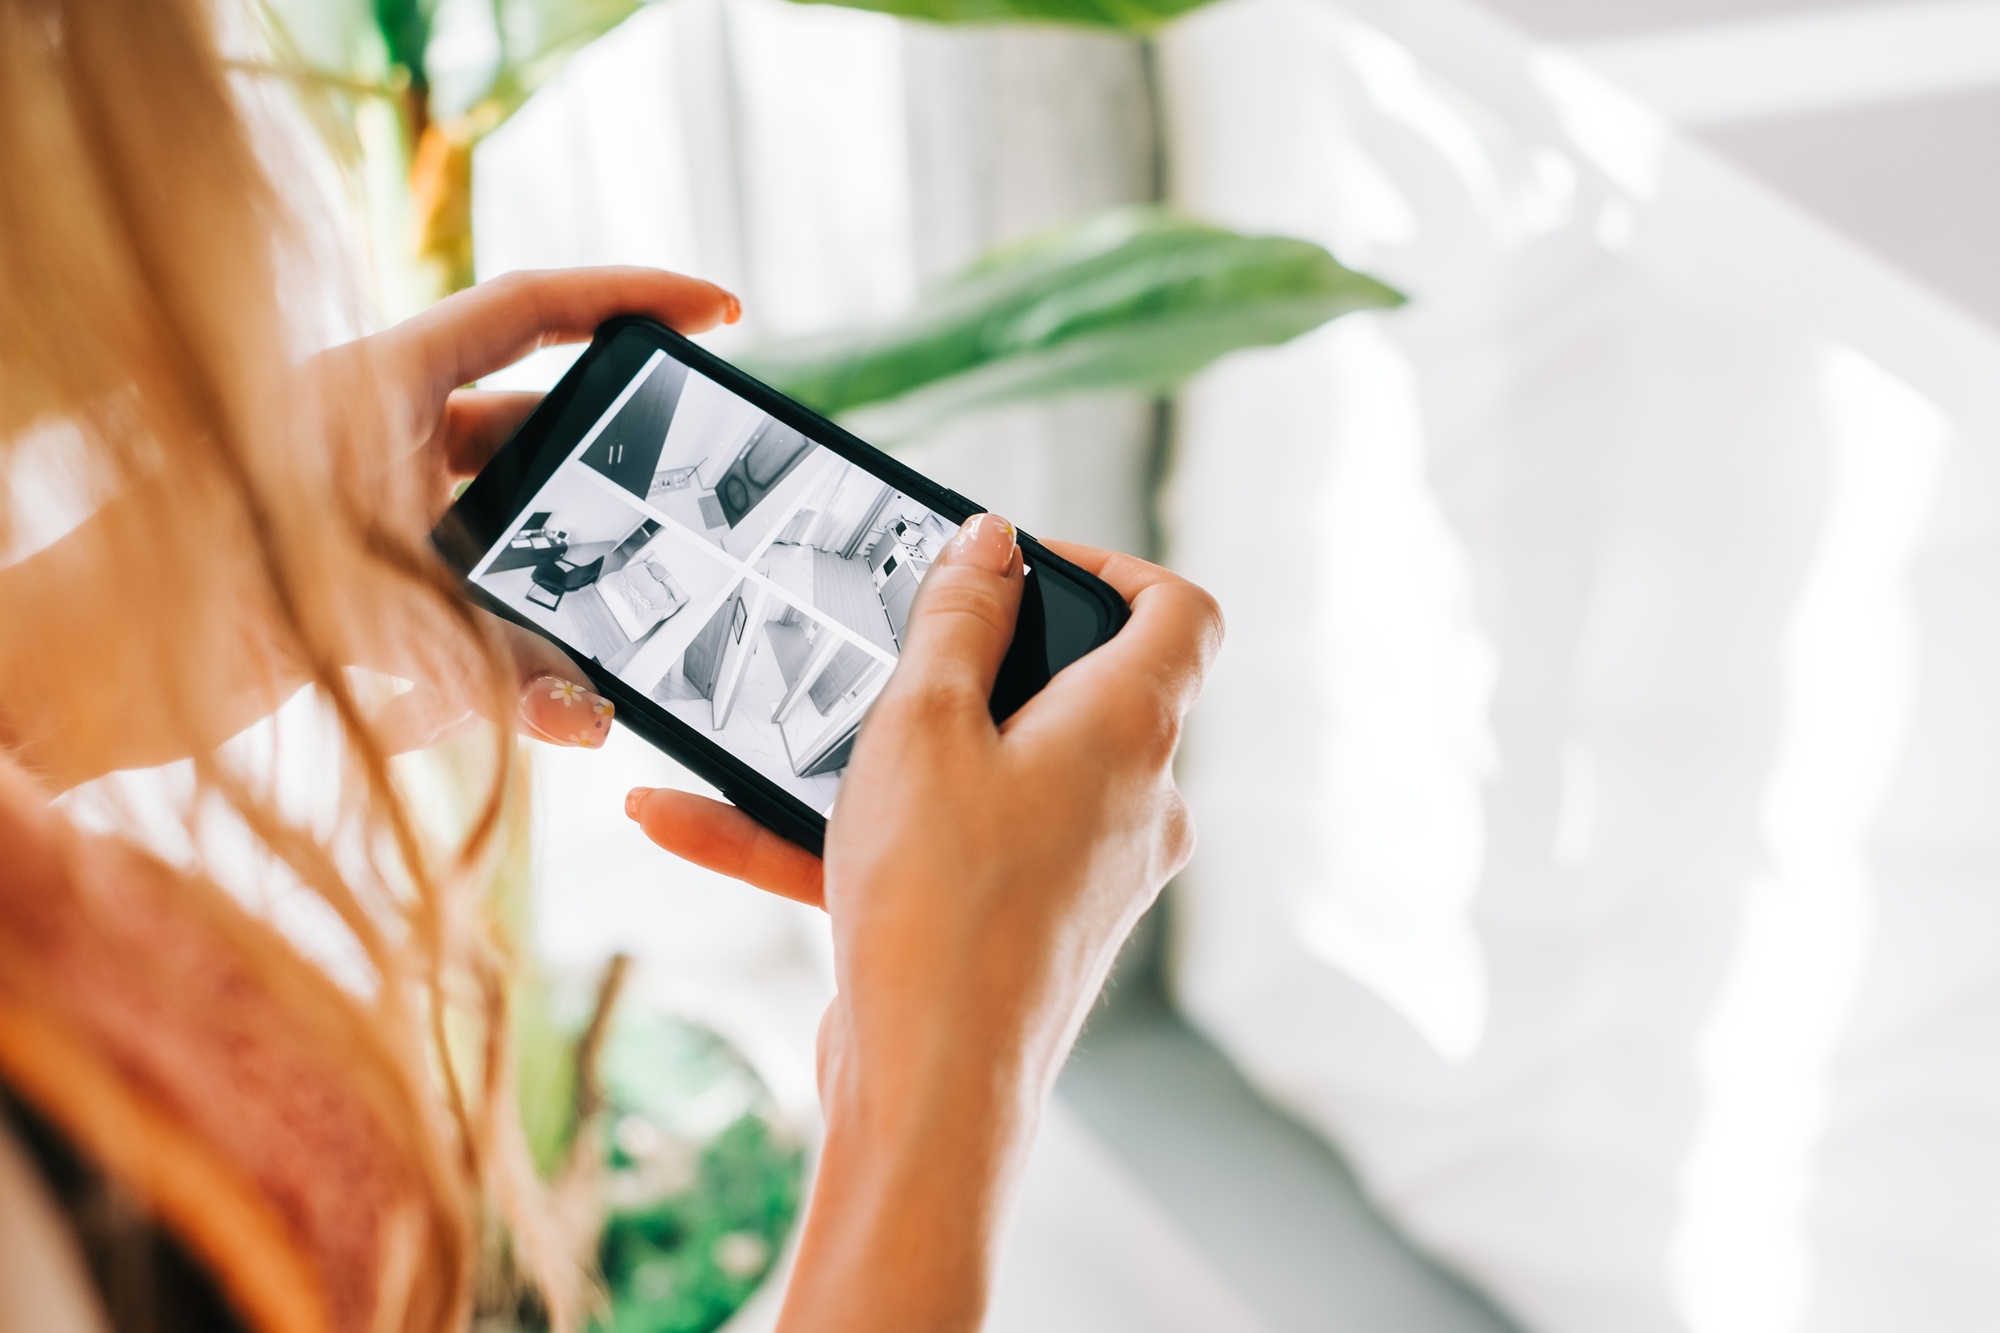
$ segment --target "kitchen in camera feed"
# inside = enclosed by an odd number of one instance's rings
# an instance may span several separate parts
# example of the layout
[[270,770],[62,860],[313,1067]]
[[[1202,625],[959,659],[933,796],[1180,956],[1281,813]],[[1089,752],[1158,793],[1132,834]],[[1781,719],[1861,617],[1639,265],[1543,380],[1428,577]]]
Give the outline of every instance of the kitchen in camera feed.
[[661,351],[648,361],[472,573],[476,584],[701,731],[817,811],[829,811],[861,719],[892,670],[916,587],[957,526]]

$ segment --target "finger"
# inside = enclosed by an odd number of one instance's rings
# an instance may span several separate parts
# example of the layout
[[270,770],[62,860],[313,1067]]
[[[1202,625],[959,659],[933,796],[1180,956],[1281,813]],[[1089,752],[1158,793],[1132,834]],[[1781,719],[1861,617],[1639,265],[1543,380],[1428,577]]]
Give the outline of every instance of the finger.
[[502,649],[512,663],[519,686],[514,717],[502,720],[530,737],[558,745],[601,748],[608,740],[616,706],[592,689],[588,674],[557,644],[521,626],[481,611],[498,633]]
[[386,333],[397,355],[413,358],[437,397],[507,366],[544,347],[588,340],[605,320],[624,314],[648,316],[684,333],[696,333],[740,316],[739,300],[715,284],[659,270],[631,266],[514,272],[455,294]]
[[518,716],[522,729],[528,734],[554,744],[592,749],[600,748],[608,741],[615,710],[613,703],[580,683],[556,674],[536,675],[525,682],[519,694]]
[[1041,543],[1056,554],[1108,583],[1130,604],[1146,588],[1162,582],[1187,582],[1170,570],[1128,554],[1065,541],[1049,540]]
[[454,482],[477,474],[529,416],[542,399],[543,394],[460,389],[450,394],[443,419],[434,439],[438,454]]
[[533,738],[555,744],[599,748],[607,742],[615,706],[592,689],[589,675],[555,643],[523,627],[479,609],[475,613],[494,638],[497,650],[507,664],[506,689],[496,697],[492,677],[425,655],[417,645],[394,641],[363,646],[357,661],[376,673],[411,683],[409,687],[374,712],[377,734],[396,753],[449,739],[472,719],[483,718]]
[[903,634],[903,653],[884,695],[905,695],[916,689],[939,689],[958,697],[984,717],[1001,661],[1014,639],[1014,623],[1021,610],[1021,550],[1012,524],[997,514],[976,514],[966,520],[926,573]]
[[[512,714],[494,721],[547,744],[600,749],[608,740],[616,706],[593,690],[588,676],[562,649],[539,634],[481,611],[498,635],[501,650],[511,663],[517,686]],[[483,692],[478,698],[467,696],[460,706],[487,713],[494,704]]]
[[1080,685],[1102,674],[1147,681],[1176,716],[1183,716],[1199,694],[1224,637],[1225,627],[1219,604],[1205,590],[1169,571],[1132,556],[1069,543],[1049,542],[1049,549],[1106,581],[1128,601],[1133,617],[1113,639],[1072,666]]
[[671,788],[635,788],[627,797],[626,812],[654,843],[687,861],[774,894],[817,907],[824,907],[822,860],[762,826],[734,806]]

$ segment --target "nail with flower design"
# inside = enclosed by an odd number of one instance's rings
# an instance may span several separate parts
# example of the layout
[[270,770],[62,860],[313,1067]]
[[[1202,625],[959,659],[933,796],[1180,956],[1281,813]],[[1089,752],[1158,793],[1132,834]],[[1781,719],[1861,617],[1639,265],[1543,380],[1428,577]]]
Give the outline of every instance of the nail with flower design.
[[552,675],[541,675],[530,681],[521,694],[520,713],[529,731],[548,742],[597,749],[606,743],[615,711],[614,704],[571,680]]

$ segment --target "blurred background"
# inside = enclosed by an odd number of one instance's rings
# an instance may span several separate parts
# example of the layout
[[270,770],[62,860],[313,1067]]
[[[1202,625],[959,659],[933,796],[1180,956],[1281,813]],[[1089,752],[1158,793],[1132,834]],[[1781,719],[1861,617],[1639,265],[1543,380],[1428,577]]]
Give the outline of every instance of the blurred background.
[[[1990,252],[2000,215],[2000,2],[1945,0],[882,0],[863,9],[757,0],[276,0],[257,68],[297,93],[321,134],[385,321],[471,281],[526,267],[640,262],[712,278],[744,297],[746,319],[707,341],[805,395],[830,367],[868,366],[885,389],[821,405],[1026,529],[1160,558],[1219,595],[1231,638],[1182,760],[1202,850],[1137,936],[1060,1087],[1015,1221],[991,1326],[999,1330],[1794,1333],[1989,1327],[2000,1291],[2000,272]],[[831,985],[824,921],[664,858],[621,815],[630,784],[699,784],[622,732],[603,753],[538,752],[521,860],[535,952],[554,995],[633,955],[632,993],[681,1024],[686,1086],[642,1089],[706,1144],[747,1105],[810,1160],[813,1032]],[[769,1328],[795,1199],[779,1182],[756,1222],[692,1229],[727,1282],[693,1314],[660,1303],[693,1270],[639,1269],[617,1328]],[[930,358],[945,310],[991,334],[977,363]],[[546,388],[574,353],[548,352],[494,382]],[[651,1131],[619,1121],[618,1150],[644,1165]],[[801,1171],[789,1146],[757,1170]]]

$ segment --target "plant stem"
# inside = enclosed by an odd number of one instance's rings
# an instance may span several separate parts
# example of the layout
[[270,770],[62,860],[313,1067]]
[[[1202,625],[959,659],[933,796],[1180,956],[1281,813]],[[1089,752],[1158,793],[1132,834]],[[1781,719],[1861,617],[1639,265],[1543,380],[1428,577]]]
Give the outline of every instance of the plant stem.
[[402,91],[394,82],[363,79],[339,74],[300,63],[233,59],[223,61],[224,67],[232,71],[279,79],[308,88],[346,93],[355,96],[395,100],[401,97]]
[[630,954],[618,953],[611,958],[600,982],[592,1014],[576,1048],[574,1111],[577,1143],[582,1141],[584,1127],[604,1109],[605,1099],[599,1068],[603,1048],[619,998],[629,976],[632,960]]

